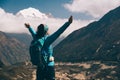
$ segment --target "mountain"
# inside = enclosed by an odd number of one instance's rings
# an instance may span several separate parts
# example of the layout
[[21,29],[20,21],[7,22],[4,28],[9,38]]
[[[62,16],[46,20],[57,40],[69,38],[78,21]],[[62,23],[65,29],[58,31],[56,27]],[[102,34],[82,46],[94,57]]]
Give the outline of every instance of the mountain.
[[6,33],[2,32],[0,32],[0,66],[5,65],[9,65],[14,64],[19,62],[23,62],[29,60],[29,56],[27,47],[22,43],[16,39],[15,38],[11,38],[11,37],[6,35]]
[[72,33],[59,44],[55,47],[55,53],[56,61],[65,61],[76,62],[85,61],[94,60],[111,61],[115,61],[120,60],[120,14],[120,6],[115,9],[110,11],[106,14],[98,21],[93,22],[88,25],[87,26],[75,31]]
[[22,43],[26,45],[28,48],[30,44],[30,43],[32,40],[32,39],[31,35],[30,35],[26,33],[6,33],[6,35],[7,35],[18,40]]
[[[14,38],[18,40],[24,44],[25,44],[28,48],[30,44],[32,40],[32,39],[31,35],[30,35],[26,33],[6,33],[6,35],[7,35]],[[54,47],[66,37],[62,36],[58,38],[52,45]]]
[[1,7],[0,10],[0,15],[5,13],[5,12]]
[[44,19],[48,18],[49,17],[45,14],[41,12],[37,9],[30,7],[29,8],[21,10],[15,15],[20,16],[21,16],[25,18],[32,17]]

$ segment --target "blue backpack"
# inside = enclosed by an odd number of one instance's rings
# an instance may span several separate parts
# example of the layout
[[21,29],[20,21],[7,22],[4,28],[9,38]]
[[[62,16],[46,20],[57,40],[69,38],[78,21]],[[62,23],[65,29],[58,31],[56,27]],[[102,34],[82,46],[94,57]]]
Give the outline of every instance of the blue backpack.
[[42,54],[43,44],[41,44],[40,40],[32,40],[32,42],[31,42],[29,50],[30,56],[31,61],[33,65],[42,66],[48,65],[47,64],[47,62],[48,56],[46,56]]

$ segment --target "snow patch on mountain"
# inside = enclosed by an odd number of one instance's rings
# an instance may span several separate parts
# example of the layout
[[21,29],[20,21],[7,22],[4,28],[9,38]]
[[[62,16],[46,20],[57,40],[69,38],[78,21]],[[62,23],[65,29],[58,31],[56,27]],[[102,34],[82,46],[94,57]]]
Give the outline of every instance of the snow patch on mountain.
[[37,9],[30,7],[29,8],[21,10],[15,15],[19,16],[23,16],[25,18],[33,17],[36,18],[47,19],[49,17],[47,15],[41,12]]
[[5,12],[1,7],[0,10],[0,15],[5,14]]

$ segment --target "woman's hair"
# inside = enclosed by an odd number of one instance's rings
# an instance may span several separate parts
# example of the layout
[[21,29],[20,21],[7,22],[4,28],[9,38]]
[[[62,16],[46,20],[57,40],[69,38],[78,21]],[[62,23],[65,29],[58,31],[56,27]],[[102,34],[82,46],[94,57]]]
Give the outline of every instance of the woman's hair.
[[37,29],[36,34],[37,32],[36,36],[37,38],[41,38],[42,37],[46,34],[48,30],[48,26],[43,24],[40,24]]

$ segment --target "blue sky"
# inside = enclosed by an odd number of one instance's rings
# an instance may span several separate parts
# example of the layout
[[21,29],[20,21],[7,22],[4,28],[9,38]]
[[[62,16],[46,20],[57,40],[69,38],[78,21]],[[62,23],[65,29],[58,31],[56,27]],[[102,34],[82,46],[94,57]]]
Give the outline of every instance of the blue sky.
[[50,13],[55,17],[63,18],[67,18],[69,14],[70,15],[72,15],[75,17],[73,18],[80,19],[78,18],[83,19],[93,19],[93,17],[91,16],[86,15],[83,13],[77,13],[71,12],[64,7],[63,5],[66,3],[70,3],[73,1],[71,0],[0,0],[0,7],[2,8],[7,12],[14,13],[14,14],[18,12],[19,10],[24,9],[30,7],[32,7],[40,10],[41,12],[46,13]]
[[63,18],[67,18],[69,14],[70,15],[73,15],[75,19],[87,20],[94,19],[98,19],[110,10],[113,9],[119,5],[120,7],[120,0],[0,0],[0,7],[4,9],[5,11],[10,12],[15,14],[16,13],[20,10],[30,7],[32,7],[40,10],[41,12],[46,13],[50,13],[55,17]]
[[14,12],[15,13],[22,9],[30,7],[33,7],[38,9],[43,12],[47,12],[45,13],[50,12],[55,13],[59,12],[63,9],[64,9],[62,6],[62,4],[69,1],[70,0],[50,0],[52,1],[48,0],[1,0],[1,7],[5,9],[6,11],[10,12]]

